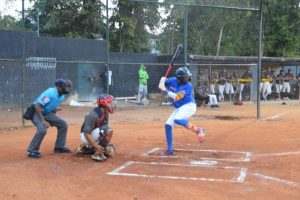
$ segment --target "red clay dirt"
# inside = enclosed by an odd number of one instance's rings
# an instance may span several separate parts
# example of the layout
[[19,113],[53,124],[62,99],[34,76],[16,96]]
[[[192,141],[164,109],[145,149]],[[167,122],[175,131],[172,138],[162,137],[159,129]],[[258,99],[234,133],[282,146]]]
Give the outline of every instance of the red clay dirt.
[[[111,126],[114,130],[113,142],[117,150],[117,156],[102,163],[93,161],[89,156],[75,157],[73,153],[80,143],[79,132],[84,113],[74,120],[70,120],[66,145],[72,149],[73,154],[53,154],[53,148],[56,136],[56,128],[50,128],[41,146],[42,158],[38,159],[27,158],[26,149],[36,129],[32,126],[18,129],[0,131],[0,174],[1,178],[0,195],[0,200],[47,200],[68,199],[72,200],[91,199],[137,200],[160,199],[186,199],[233,200],[237,199],[254,200],[300,200],[300,104],[283,105],[277,104],[264,104],[261,108],[261,119],[256,121],[256,108],[254,104],[245,104],[241,106],[236,106],[225,104],[218,109],[210,109],[200,108],[191,120],[196,124],[205,127],[207,135],[205,143],[198,143],[195,134],[181,127],[174,127],[174,143],[175,149],[188,149],[188,151],[176,151],[176,157],[166,158],[159,157],[160,149],[147,156],[145,153],[155,148],[165,148],[164,123],[172,111],[172,107],[164,107],[144,109],[122,110],[111,116]],[[191,161],[213,161],[214,165],[191,165]],[[124,166],[128,161],[133,161],[130,165]],[[125,167],[117,171],[113,171],[121,166]],[[110,172],[119,172],[114,175],[109,175]],[[248,157],[249,161],[241,161]],[[236,181],[240,175],[240,181]]]

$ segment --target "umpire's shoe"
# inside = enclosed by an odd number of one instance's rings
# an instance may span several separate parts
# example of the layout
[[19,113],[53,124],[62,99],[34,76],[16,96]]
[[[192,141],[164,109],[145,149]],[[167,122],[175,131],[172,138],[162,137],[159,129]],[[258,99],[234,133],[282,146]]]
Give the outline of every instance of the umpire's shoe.
[[69,148],[65,147],[59,147],[54,149],[54,153],[70,153],[71,151]]
[[28,151],[27,156],[31,158],[40,158],[41,156],[40,152],[36,151]]

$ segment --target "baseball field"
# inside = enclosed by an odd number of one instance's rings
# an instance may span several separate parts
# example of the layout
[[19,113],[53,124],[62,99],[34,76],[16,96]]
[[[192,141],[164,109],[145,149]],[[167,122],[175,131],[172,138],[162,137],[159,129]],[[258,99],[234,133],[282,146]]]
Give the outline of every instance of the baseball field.
[[[74,151],[80,145],[79,132],[84,115],[72,111],[76,117],[68,121],[69,125],[67,140],[67,146],[72,149],[73,154],[54,154],[53,150],[56,134],[55,128],[49,128],[40,150],[43,158],[37,159],[27,158],[26,149],[35,131],[35,127],[29,124],[27,127],[0,131],[0,174],[1,178],[0,195],[0,200],[38,200],[45,199],[49,200],[68,199],[72,200],[89,199],[120,199],[124,200],[181,199],[197,200],[201,199],[212,200],[233,200],[237,199],[250,200],[300,200],[300,105],[296,103],[284,105],[278,102],[261,104],[261,120],[256,120],[256,104],[245,104],[241,106],[235,106],[231,104],[222,104],[219,109],[199,108],[196,114],[191,119],[194,123],[205,128],[207,135],[205,143],[198,143],[196,136],[191,132],[181,127],[174,127],[174,144],[176,156],[172,157],[160,157],[160,153],[165,147],[164,123],[173,109],[168,106],[146,108],[142,106],[131,109],[121,109],[111,116],[111,126],[115,132],[112,141],[117,150],[116,156],[104,162],[96,162],[88,156],[74,157]],[[71,111],[66,108],[58,114],[62,116]]]

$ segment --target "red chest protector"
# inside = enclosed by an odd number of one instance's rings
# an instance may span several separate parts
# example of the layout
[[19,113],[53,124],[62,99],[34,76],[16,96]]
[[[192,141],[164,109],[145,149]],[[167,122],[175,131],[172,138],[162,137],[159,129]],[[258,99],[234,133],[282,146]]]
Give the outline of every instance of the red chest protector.
[[107,124],[108,122],[108,113],[105,108],[103,113],[102,109],[99,107],[95,108],[94,110],[98,115],[99,119],[98,117],[98,120],[96,128],[101,127],[103,125]]

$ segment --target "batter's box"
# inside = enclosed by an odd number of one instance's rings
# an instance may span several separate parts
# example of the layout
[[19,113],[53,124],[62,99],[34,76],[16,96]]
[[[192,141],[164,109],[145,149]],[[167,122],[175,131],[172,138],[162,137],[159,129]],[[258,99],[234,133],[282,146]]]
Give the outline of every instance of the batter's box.
[[117,176],[141,177],[146,178],[158,178],[171,179],[200,181],[223,182],[235,182],[240,183],[244,182],[247,172],[247,168],[231,167],[203,166],[195,165],[173,164],[168,163],[146,162],[141,162],[129,161],[123,165],[107,174]]
[[[189,158],[195,160],[199,159],[212,160],[228,161],[237,162],[246,162],[250,161],[250,160],[252,153],[248,152],[238,151],[215,150],[209,150],[189,149],[175,149],[175,156],[170,156],[167,158]],[[161,154],[163,150],[161,149],[163,148],[155,148],[151,150],[145,153],[144,152],[144,156],[157,157],[162,157]]]

